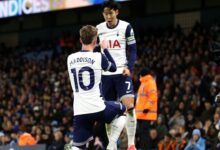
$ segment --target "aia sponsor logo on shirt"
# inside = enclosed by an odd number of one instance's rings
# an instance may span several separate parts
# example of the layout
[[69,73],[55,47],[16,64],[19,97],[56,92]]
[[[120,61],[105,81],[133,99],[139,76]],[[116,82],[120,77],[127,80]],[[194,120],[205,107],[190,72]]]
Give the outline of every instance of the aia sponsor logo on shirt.
[[121,48],[121,46],[118,40],[109,40],[109,48]]

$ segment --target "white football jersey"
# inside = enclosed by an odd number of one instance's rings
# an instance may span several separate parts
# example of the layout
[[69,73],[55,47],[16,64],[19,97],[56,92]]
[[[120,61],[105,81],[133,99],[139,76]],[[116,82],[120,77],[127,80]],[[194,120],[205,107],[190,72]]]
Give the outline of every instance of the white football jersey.
[[122,74],[124,68],[127,67],[128,59],[127,61],[126,51],[126,47],[127,43],[129,45],[136,43],[133,30],[128,22],[120,20],[118,20],[118,24],[114,28],[110,28],[108,27],[106,22],[101,23],[95,27],[98,29],[98,36],[100,41],[105,40],[107,40],[109,45],[109,49],[108,47],[109,52],[115,61],[117,67],[117,71],[115,72],[103,72],[103,75]]
[[74,53],[68,56],[67,61],[68,71],[72,88],[73,90],[74,98],[74,102],[73,106],[74,110],[74,115],[79,115],[84,114],[93,113],[101,111],[105,109],[105,105],[103,100],[101,96],[100,86],[102,70],[101,63],[102,58],[101,57],[101,53],[95,52],[88,52],[79,51],[81,52]]

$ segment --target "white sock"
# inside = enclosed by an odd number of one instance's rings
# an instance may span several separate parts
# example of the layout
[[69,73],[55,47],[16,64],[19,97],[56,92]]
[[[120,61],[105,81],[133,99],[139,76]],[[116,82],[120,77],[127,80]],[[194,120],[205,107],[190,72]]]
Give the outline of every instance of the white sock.
[[137,123],[135,111],[134,109],[130,111],[129,110],[127,114],[126,127],[128,138],[128,147],[135,144],[135,136]]
[[111,131],[111,124],[105,124],[106,133],[108,138],[109,139]]
[[107,148],[107,150],[115,150],[115,149],[117,150],[117,141],[125,125],[126,121],[126,116],[121,116],[115,119],[111,122],[111,130],[109,136],[109,142]]
[[81,150],[77,147],[73,146],[72,149],[73,150]]
[[[111,124],[105,124],[106,132],[108,139],[110,138],[111,130]],[[117,150],[117,143],[116,141],[114,148],[114,150]]]

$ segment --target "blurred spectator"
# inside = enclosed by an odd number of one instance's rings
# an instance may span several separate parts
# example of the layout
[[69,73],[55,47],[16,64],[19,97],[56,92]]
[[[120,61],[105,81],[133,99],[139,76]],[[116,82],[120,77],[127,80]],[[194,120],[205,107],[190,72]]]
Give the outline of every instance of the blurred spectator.
[[158,144],[160,140],[158,136],[158,133],[156,129],[155,128],[151,128],[153,129],[150,129],[149,136],[149,144],[148,142],[149,146],[149,150],[157,150],[158,148]]
[[213,146],[213,143],[215,143],[216,138],[218,135],[217,129],[216,129],[214,125],[210,125],[210,126],[207,133],[205,139],[206,137],[206,150],[211,150]]
[[20,134],[19,138],[18,139],[18,145],[20,146],[24,146],[33,145],[37,144],[37,142],[35,138],[30,134],[25,132],[25,133]]
[[192,133],[193,129],[194,129],[195,119],[192,111],[188,111],[187,113],[186,120],[186,130],[190,133]]
[[218,135],[215,139],[215,141],[212,148],[214,149],[212,150],[219,150],[220,148],[220,132],[219,130]]
[[71,150],[72,148],[72,144],[73,144],[71,139],[73,138],[73,134],[71,133],[66,133],[64,139],[65,145],[64,146],[64,150]]
[[4,136],[5,136],[3,132],[0,132],[0,145],[4,145],[5,141],[4,143]]
[[206,146],[205,143],[205,139],[201,137],[201,133],[199,129],[194,129],[192,135],[192,137],[188,143],[185,149],[186,150],[205,150]]
[[214,120],[213,124],[214,124],[217,130],[220,130],[220,112],[216,112],[214,115],[213,120]]
[[175,150],[184,150],[185,146],[186,146],[187,142],[185,138],[182,138],[182,135],[179,133],[177,133],[175,137],[175,139],[172,145],[172,149]]
[[188,135],[189,133],[190,132],[186,131],[185,126],[179,125],[178,124],[175,128],[177,132],[177,134],[180,134],[181,138],[182,139],[187,140],[188,139]]
[[64,145],[63,136],[62,131],[61,133],[58,129],[58,131],[55,131],[54,134],[54,141],[53,139],[52,143],[48,148],[48,150],[64,150]]
[[208,118],[205,122],[205,124],[203,128],[205,132],[205,134],[208,134],[209,129],[212,123],[211,118]]
[[185,126],[185,121],[184,117],[182,113],[179,109],[176,109],[174,114],[170,119],[168,123],[170,128],[172,128],[176,125],[180,125]]
[[172,146],[173,142],[172,136],[168,133],[164,136],[164,139],[159,142],[158,146],[158,150],[172,150]]
[[206,120],[210,118],[212,118],[213,111],[210,101],[209,102],[208,100],[204,102],[205,110],[202,111],[201,118],[201,120],[204,124]]
[[196,120],[194,126],[195,129],[199,129],[200,131],[201,136],[204,137],[205,135],[205,130],[203,129],[203,125],[201,121],[200,120]]
[[159,140],[163,140],[162,139],[164,136],[168,131],[168,130],[165,124],[164,118],[162,114],[161,113],[158,117],[157,122],[157,127],[156,127],[158,134],[159,132],[158,136]]
[[64,142],[67,144],[71,143],[71,139],[73,138],[73,134],[69,132],[65,134],[64,138]]
[[12,146],[17,145],[17,143],[18,137],[16,133],[11,133],[10,138],[11,136],[11,140],[9,145]]

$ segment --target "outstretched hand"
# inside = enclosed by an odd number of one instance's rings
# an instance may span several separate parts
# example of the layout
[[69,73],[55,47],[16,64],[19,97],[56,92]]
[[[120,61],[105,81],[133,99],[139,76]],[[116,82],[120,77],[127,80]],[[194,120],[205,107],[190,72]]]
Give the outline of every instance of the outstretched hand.
[[124,68],[123,73],[124,76],[130,76],[131,74],[129,69],[128,68]]
[[108,47],[108,42],[106,40],[102,40],[104,41],[101,41],[100,45],[102,49],[107,49]]

